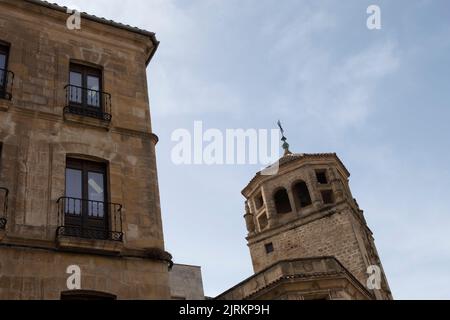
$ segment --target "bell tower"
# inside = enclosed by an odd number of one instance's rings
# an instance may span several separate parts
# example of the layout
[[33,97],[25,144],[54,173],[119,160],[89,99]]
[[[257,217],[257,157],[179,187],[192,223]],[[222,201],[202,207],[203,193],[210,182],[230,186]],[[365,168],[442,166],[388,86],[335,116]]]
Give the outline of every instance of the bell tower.
[[353,197],[349,185],[349,172],[335,153],[314,154],[296,154],[290,151],[282,130],[285,153],[280,159],[278,172],[273,175],[263,175],[260,171],[241,192],[246,199],[246,208],[245,219],[248,231],[247,240],[251,255],[254,271],[258,273],[282,261],[296,259],[326,257],[335,257],[366,289],[369,277],[368,270],[378,270],[378,284],[375,289],[371,288],[376,299],[393,299],[375,245],[373,235],[367,224],[362,211]]

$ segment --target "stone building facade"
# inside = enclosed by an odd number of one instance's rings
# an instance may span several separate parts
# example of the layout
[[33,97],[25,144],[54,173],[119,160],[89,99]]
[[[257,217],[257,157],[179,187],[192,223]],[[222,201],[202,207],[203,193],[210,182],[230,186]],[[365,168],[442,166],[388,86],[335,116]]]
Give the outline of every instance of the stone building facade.
[[[292,154],[285,143],[286,153],[279,161],[279,170],[277,174],[269,175],[257,174],[242,192],[247,201],[245,219],[248,231],[247,240],[253,264],[255,275],[219,296],[218,299],[293,299],[297,300],[320,299],[393,299],[376,249],[373,236],[365,221],[364,214],[353,197],[349,187],[349,173],[336,154]],[[378,272],[378,278],[373,278],[373,286],[368,287],[367,283],[373,271]]]
[[180,264],[174,264],[169,274],[170,285],[171,293],[171,299],[176,300],[205,300],[202,275],[201,268],[200,266],[184,265]]
[[[168,266],[172,257],[165,251],[161,218],[155,151],[158,137],[152,132],[147,85],[146,69],[159,44],[153,33],[85,14],[81,14],[81,29],[70,30],[66,23],[69,16],[65,8],[37,0],[0,0],[0,143],[1,147],[0,182],[0,299],[53,299],[68,298],[170,299]],[[71,291],[67,283],[69,266],[78,266],[81,277],[81,291]]]
[[[162,226],[155,149],[158,139],[152,130],[147,85],[146,70],[159,44],[153,33],[85,14],[81,15],[81,30],[67,27],[68,9],[39,0],[0,0],[0,299],[204,299],[200,267],[175,265],[171,275],[168,271],[172,266],[171,255],[165,251]],[[370,231],[361,210],[351,194],[348,182],[350,174],[335,154],[292,154],[286,149],[277,174],[269,176],[257,174],[243,191],[246,203],[247,240],[256,274],[221,295],[216,299],[393,299]],[[380,269],[380,288],[373,290],[366,286],[370,265]]]

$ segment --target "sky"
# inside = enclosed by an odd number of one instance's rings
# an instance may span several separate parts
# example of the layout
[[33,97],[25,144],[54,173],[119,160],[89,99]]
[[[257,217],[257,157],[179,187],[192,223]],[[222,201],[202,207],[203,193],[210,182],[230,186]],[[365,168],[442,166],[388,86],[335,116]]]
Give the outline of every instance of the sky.
[[[245,238],[244,199],[240,192],[260,168],[256,165],[175,165],[170,153],[176,144],[171,139],[172,132],[183,127],[192,132],[195,121],[203,121],[204,128],[231,129],[274,129],[278,119],[282,119],[293,153],[336,152],[351,173],[350,182],[353,194],[364,212],[375,239],[394,299],[450,299],[450,150],[449,146],[450,92],[450,2],[446,0],[386,1],[378,0],[287,0],[283,1],[267,0],[57,0],[58,4],[74,6],[86,12],[155,32],[161,44],[148,69],[149,89],[153,130],[161,138],[157,147],[158,169],[166,249],[173,254],[176,263],[201,265],[206,295],[215,296],[253,274],[250,257]],[[378,5],[381,10],[381,30],[369,30],[366,25],[368,5]]]

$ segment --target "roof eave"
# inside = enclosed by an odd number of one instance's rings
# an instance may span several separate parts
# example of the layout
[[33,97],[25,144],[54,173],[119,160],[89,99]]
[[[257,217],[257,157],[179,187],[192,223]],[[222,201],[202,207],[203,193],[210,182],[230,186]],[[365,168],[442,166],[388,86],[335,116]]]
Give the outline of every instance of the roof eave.
[[[344,171],[344,173],[348,176],[346,177],[350,177],[350,173],[336,153],[323,153],[321,154],[302,154],[305,156],[312,156],[333,157],[338,163]],[[249,193],[254,185],[259,183],[263,176],[261,175],[261,171],[255,174],[255,175],[247,185],[241,192],[242,195],[246,198],[247,198]],[[289,164],[293,161],[301,161],[305,159],[306,158],[298,158],[288,162]],[[283,166],[287,164],[286,162],[280,165]]]
[[146,66],[148,66],[153,58],[160,44],[161,43],[157,40],[155,35],[154,34],[152,38],[151,36],[152,44],[153,42],[153,47],[151,52],[146,62]]
[[[120,29],[148,37],[152,41],[153,47],[146,62],[147,67],[151,61],[159,46],[160,42],[156,39],[156,35],[152,32],[127,25],[103,18],[98,17],[84,12],[80,13],[82,18],[95,22],[111,26]],[[67,14],[67,7],[62,6],[44,1],[40,0],[24,0],[24,1],[37,5],[61,12]]]

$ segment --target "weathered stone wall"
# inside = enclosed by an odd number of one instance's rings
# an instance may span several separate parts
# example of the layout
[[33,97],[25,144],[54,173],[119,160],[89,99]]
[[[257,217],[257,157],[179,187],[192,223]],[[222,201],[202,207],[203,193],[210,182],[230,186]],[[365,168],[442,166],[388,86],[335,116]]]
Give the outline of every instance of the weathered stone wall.
[[[353,230],[350,213],[345,212],[334,214],[295,228],[286,230],[259,242],[250,245],[250,250],[256,273],[280,260],[296,258],[318,257],[325,256],[334,256],[357,278],[364,284],[367,278],[365,274],[366,267],[359,249],[358,243]],[[271,242],[275,248],[273,253],[267,254],[265,250],[265,244]]]
[[[280,160],[281,166],[278,174],[273,176],[258,176],[242,191],[247,200],[246,213],[245,217],[249,233],[247,238],[255,274],[281,260],[315,257],[332,256],[337,258],[364,286],[367,282],[368,277],[367,270],[368,266],[375,265],[382,268],[371,233],[367,226],[363,213],[359,208],[352,195],[348,183],[349,173],[334,154],[324,154],[320,155],[289,155]],[[275,204],[274,193],[281,188],[286,189],[292,209],[289,213],[277,213]],[[293,187],[298,181],[304,181],[308,188],[311,199],[311,205],[304,207],[299,206]],[[385,275],[382,273],[382,290],[376,290],[377,299],[392,298]],[[321,191],[332,190],[334,198],[334,203],[328,204],[323,201]],[[319,183],[315,172],[325,170],[328,183]],[[261,228],[259,221],[262,215],[266,215],[268,220],[267,227]],[[263,204],[259,209],[257,203],[260,195],[263,199]],[[266,248],[270,243],[273,247],[273,252],[268,252]]]
[[109,200],[123,205],[123,225],[125,232],[125,246],[135,248],[156,247],[163,248],[163,238],[160,218],[158,188],[156,177],[156,169],[154,143],[144,136],[124,134],[118,132],[93,129],[66,124],[60,119],[42,119],[36,116],[21,113],[21,111],[12,108],[6,113],[1,113],[0,122],[0,140],[3,144],[2,157],[2,182],[10,191],[8,218],[8,233],[10,237],[20,237],[25,236],[32,239],[53,240],[58,221],[56,201],[65,194],[65,169],[67,156],[80,156],[90,159],[108,162]]
[[[8,69],[15,73],[12,102],[0,98],[0,141],[2,145],[0,185],[9,189],[8,225],[0,237],[0,297],[27,298],[57,298],[57,291],[62,289],[62,277],[53,289],[48,286],[56,280],[43,280],[53,276],[52,265],[64,278],[64,268],[74,260],[86,265],[88,275],[100,283],[109,277],[115,278],[114,290],[122,298],[170,298],[166,261],[144,259],[134,261],[126,258],[126,253],[133,251],[135,255],[145,257],[145,250],[149,248],[164,249],[155,149],[157,139],[151,129],[146,74],[146,62],[154,45],[150,37],[86,19],[82,19],[81,30],[70,31],[66,27],[67,14],[22,1],[8,0],[0,2],[0,40],[11,44]],[[56,200],[65,195],[65,170],[67,157],[75,157],[107,163],[108,201],[123,204],[123,259],[78,254],[72,255],[58,251],[55,235],[58,224]],[[64,86],[68,84],[70,61],[97,66],[103,69],[103,91],[112,94],[112,122],[106,123],[84,117],[69,119],[62,114],[67,101]],[[37,293],[32,289],[28,297],[25,290],[19,297],[17,291],[8,291],[20,281],[26,281],[29,276],[35,278],[33,287],[42,291]],[[28,261],[22,268],[13,272],[14,261]],[[22,250],[19,246],[45,248],[49,250]],[[90,283],[89,289],[101,290],[104,286]],[[127,286],[142,283],[125,294]],[[97,262],[104,267],[96,268]]]
[[159,299],[169,296],[167,284],[168,280],[167,266],[156,262],[133,258],[118,258],[43,250],[39,250],[28,248],[10,248],[0,247],[0,300],[31,300],[58,300],[61,296],[61,292],[68,291],[66,282],[70,275],[66,273],[69,266],[78,265],[81,270],[81,286],[83,290],[91,290],[110,293],[116,295],[118,299]]
[[175,264],[169,274],[170,285],[171,295],[172,299],[179,300],[205,300],[203,285],[202,275],[200,267],[196,266],[185,265]]
[[112,110],[113,120],[112,126],[144,132],[151,132],[147,90],[146,67],[147,51],[153,46],[150,39],[144,36],[102,24],[82,19],[81,30],[69,30],[66,26],[66,20],[69,15],[21,1],[7,0],[1,2],[0,21],[0,40],[11,43],[9,69],[15,73],[14,88],[14,106],[23,108],[31,112],[39,112],[62,117],[62,109],[66,99],[64,88],[68,83],[70,61],[87,63],[103,68],[103,91],[113,94],[113,106]]

